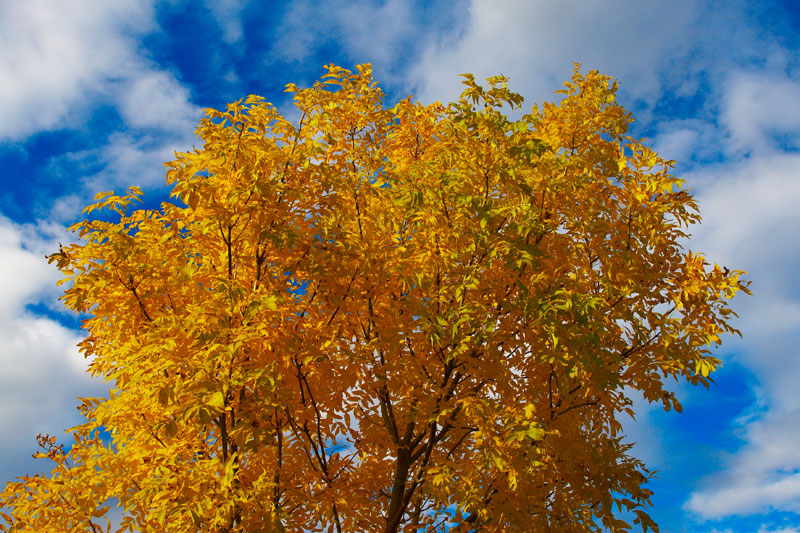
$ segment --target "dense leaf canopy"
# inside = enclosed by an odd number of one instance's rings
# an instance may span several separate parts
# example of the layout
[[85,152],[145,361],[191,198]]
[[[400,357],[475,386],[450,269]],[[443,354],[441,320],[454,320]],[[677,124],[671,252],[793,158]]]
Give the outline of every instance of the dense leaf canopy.
[[73,226],[81,240],[50,256],[66,276],[66,307],[87,315],[82,351],[91,359],[90,371],[110,383],[109,397],[80,399],[86,423],[73,429],[74,442],[67,451],[51,437],[41,436],[42,455],[56,462],[51,473],[8,484],[0,499],[12,531],[101,531],[109,506],[120,505],[122,531],[449,531],[569,531],[626,530],[625,516],[648,528],[649,472],[624,443],[619,417],[631,414],[631,394],[680,410],[677,398],[663,386],[668,377],[706,384],[719,362],[709,351],[731,327],[727,299],[746,287],[738,275],[680,247],[687,227],[699,220],[696,204],[664,160],[625,133],[632,118],[615,100],[616,85],[608,76],[576,70],[561,99],[521,114],[522,99],[498,75],[481,87],[467,74],[463,96],[455,103],[423,105],[408,98],[388,109],[367,65],[353,72],[330,65],[322,81],[303,91],[290,84],[300,119],[295,125],[255,95],[208,114],[198,129],[203,148],[177,154],[166,175],[177,205],[164,203],[159,210],[135,209],[141,193],[135,186],[124,197],[105,192],[85,211],[103,213]]

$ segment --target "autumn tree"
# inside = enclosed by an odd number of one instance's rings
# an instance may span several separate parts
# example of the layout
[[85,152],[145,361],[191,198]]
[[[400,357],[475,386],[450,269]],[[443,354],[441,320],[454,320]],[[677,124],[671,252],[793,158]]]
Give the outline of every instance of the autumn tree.
[[230,104],[225,111],[208,110],[197,131],[203,148],[177,154],[166,173],[175,201],[152,210],[135,207],[142,193],[133,186],[125,196],[103,193],[84,212],[106,212],[72,226],[80,239],[49,257],[65,275],[65,305],[87,316],[81,350],[90,360],[89,371],[111,384],[108,397],[79,399],[86,422],[70,431],[74,441],[66,451],[53,437],[40,436],[41,456],[56,462],[50,474],[9,483],[0,497],[8,531],[98,531],[112,528],[102,516],[115,502],[124,510],[119,531],[351,531],[628,531],[623,515],[650,529],[648,471],[622,438],[620,418],[631,411],[631,393],[680,411],[679,401],[663,384],[668,377],[708,385],[710,372],[720,365],[709,349],[733,330],[728,299],[747,286],[738,275],[680,247],[688,226],[700,220],[695,202],[665,160],[625,133],[633,118],[615,101],[616,83],[604,74],[575,72],[558,103],[546,103],[521,116],[522,99],[497,75],[483,87],[464,75],[465,90],[456,103],[423,105],[408,98],[388,109],[367,65],[353,72],[334,66],[309,90],[288,86],[301,117],[294,125],[258,96]]

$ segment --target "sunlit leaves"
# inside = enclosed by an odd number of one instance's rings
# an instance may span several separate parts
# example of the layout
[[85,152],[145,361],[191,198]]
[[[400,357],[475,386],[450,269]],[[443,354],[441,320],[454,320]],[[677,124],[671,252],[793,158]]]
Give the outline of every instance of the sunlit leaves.
[[40,455],[56,462],[50,475],[10,483],[0,497],[14,531],[98,531],[112,497],[123,507],[122,531],[441,531],[448,522],[454,531],[587,531],[631,529],[617,514],[627,511],[644,530],[657,528],[647,515],[649,472],[622,441],[620,415],[632,412],[628,390],[680,411],[680,401],[663,384],[670,376],[706,385],[720,362],[709,353],[725,333],[735,333],[727,300],[746,287],[737,272],[714,265],[677,244],[699,217],[693,198],[670,173],[671,164],[625,133],[632,118],[615,100],[615,81],[596,72],[574,73],[558,103],[546,103],[513,120],[523,101],[499,75],[481,85],[464,74],[465,91],[457,102],[424,106],[408,98],[389,108],[367,65],[353,72],[334,66],[310,89],[287,86],[302,117],[295,125],[255,95],[208,113],[197,130],[203,146],[166,164],[174,202],[155,210],[134,209],[142,191],[100,194],[84,213],[101,216],[72,226],[83,242],[62,248],[50,258],[64,274],[66,307],[88,315],[82,352],[91,357],[90,372],[109,381],[109,397],[80,399],[86,423],[72,430],[75,442],[67,452],[46,438]]

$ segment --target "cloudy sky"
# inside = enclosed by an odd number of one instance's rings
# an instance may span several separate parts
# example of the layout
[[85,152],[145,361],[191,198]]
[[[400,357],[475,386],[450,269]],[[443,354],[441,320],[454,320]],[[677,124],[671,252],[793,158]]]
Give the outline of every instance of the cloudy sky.
[[56,271],[43,258],[72,237],[63,232],[97,191],[139,184],[154,202],[167,197],[163,163],[196,142],[192,132],[205,107],[219,107],[248,94],[261,94],[291,117],[294,110],[282,91],[285,84],[310,85],[330,62],[347,67],[370,61],[391,103],[413,93],[421,102],[450,101],[460,93],[459,73],[473,72],[478,78],[503,73],[529,105],[550,99],[570,75],[573,60],[618,78],[621,85],[619,100],[638,118],[632,135],[645,138],[662,156],[679,161],[675,171],[696,193],[704,220],[686,246],[724,265],[749,271],[754,296],[739,296],[734,304],[744,339],[727,339],[718,355],[726,362],[709,391],[678,386],[685,413],[665,413],[640,402],[638,420],[625,423],[637,454],[659,472],[652,514],[666,532],[800,533],[800,185],[800,4],[793,0],[755,2],[492,0],[426,2],[407,0],[261,2],[229,0],[184,1],[0,0],[0,426],[0,482],[39,468],[31,458],[37,432],[57,433],[78,422],[75,397],[102,394],[108,386],[88,379],[75,345],[81,335],[76,318],[60,311]]

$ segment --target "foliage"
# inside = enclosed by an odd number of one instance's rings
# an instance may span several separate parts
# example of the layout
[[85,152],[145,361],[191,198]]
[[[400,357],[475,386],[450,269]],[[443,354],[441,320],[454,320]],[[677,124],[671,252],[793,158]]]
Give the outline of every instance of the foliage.
[[134,187],[124,197],[102,192],[85,213],[100,209],[117,213],[73,225],[81,240],[50,256],[66,277],[65,306],[87,316],[81,350],[91,359],[90,372],[112,384],[108,397],[80,399],[87,422],[71,430],[75,440],[67,452],[50,437],[40,437],[41,455],[56,462],[51,474],[10,482],[0,497],[10,531],[98,531],[112,528],[103,518],[113,501],[124,509],[121,531],[462,531],[628,531],[622,516],[635,516],[643,530],[656,528],[646,513],[650,473],[623,442],[619,416],[632,413],[629,395],[635,391],[668,410],[681,405],[663,382],[672,376],[708,386],[710,372],[721,364],[709,351],[731,327],[727,299],[746,287],[738,275],[680,247],[687,227],[699,220],[695,202],[670,171],[672,164],[624,133],[632,119],[615,100],[616,83],[604,75],[576,70],[559,103],[547,103],[514,121],[523,100],[497,75],[484,88],[465,74],[466,89],[456,103],[423,105],[408,98],[387,109],[368,65],[353,72],[333,66],[312,89],[288,87],[302,116],[296,126],[255,95],[208,114],[197,129],[204,146],[168,162],[167,180],[182,206],[163,203],[160,210],[134,209],[142,191]]

